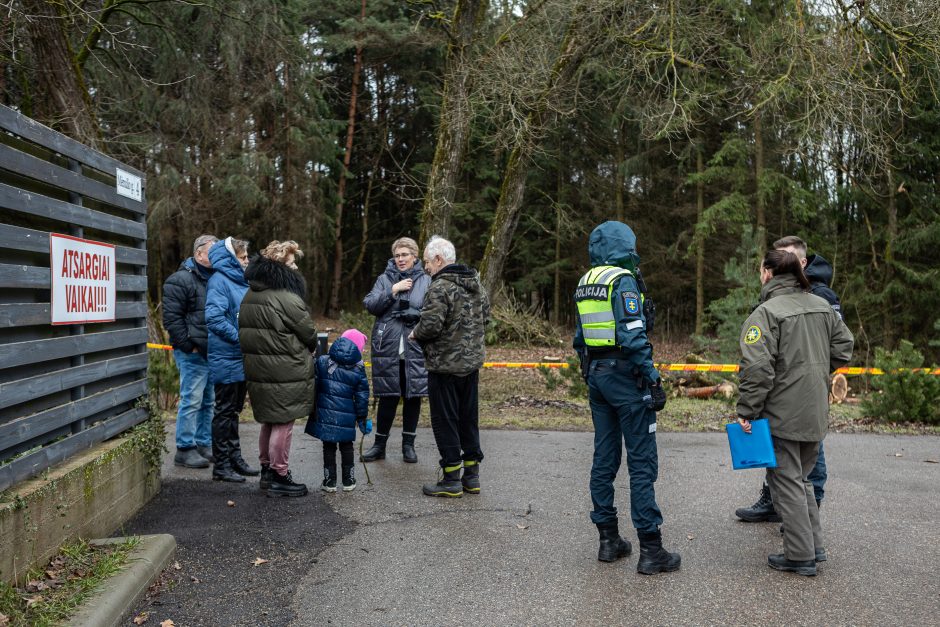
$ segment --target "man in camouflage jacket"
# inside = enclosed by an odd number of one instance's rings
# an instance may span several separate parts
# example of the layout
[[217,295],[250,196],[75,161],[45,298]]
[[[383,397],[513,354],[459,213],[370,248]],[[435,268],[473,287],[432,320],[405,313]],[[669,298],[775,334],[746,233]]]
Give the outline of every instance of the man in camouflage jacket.
[[422,345],[428,374],[428,388],[432,427],[441,457],[442,479],[435,484],[426,484],[422,490],[428,496],[461,497],[464,491],[475,494],[480,493],[479,464],[483,458],[479,437],[478,416],[478,374],[484,360],[484,331],[489,318],[489,302],[476,270],[457,263],[453,243],[434,235],[425,248],[424,266],[433,277],[425,297],[420,319],[410,336]]

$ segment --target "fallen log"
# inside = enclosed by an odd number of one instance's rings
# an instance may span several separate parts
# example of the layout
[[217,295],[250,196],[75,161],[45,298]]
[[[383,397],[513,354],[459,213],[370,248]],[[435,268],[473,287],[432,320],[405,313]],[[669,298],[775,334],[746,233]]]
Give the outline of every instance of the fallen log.
[[735,386],[727,380],[717,385],[704,387],[690,388],[680,388],[680,394],[689,398],[708,399],[717,396],[721,396],[729,400],[735,393]]

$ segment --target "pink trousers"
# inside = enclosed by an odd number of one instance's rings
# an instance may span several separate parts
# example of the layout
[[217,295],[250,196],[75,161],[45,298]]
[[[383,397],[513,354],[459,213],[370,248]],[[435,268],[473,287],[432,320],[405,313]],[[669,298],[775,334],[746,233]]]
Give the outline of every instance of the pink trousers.
[[263,423],[261,429],[259,439],[260,461],[261,465],[270,465],[271,469],[284,477],[288,471],[288,461],[292,437],[293,420],[287,423],[279,424]]

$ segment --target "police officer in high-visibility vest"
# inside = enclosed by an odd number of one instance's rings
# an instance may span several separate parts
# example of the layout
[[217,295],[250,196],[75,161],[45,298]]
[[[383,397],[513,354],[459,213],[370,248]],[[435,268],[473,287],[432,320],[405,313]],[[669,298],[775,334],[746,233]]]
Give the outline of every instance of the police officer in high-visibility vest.
[[593,505],[591,520],[597,525],[600,537],[598,560],[611,562],[630,554],[632,544],[620,536],[613,484],[621,463],[623,441],[626,445],[630,483],[631,517],[638,536],[641,552],[637,567],[638,573],[651,574],[677,570],[680,566],[680,555],[663,550],[660,529],[662,516],[655,499],[654,485],[658,472],[658,459],[656,443],[656,412],[664,407],[666,399],[660,376],[653,363],[652,348],[648,340],[641,293],[636,278],[639,257],[636,251],[636,238],[629,226],[620,222],[608,221],[596,227],[590,235],[589,246],[591,268],[580,280],[575,295],[578,322],[573,344],[581,360],[582,374],[587,382],[595,432],[590,488]]

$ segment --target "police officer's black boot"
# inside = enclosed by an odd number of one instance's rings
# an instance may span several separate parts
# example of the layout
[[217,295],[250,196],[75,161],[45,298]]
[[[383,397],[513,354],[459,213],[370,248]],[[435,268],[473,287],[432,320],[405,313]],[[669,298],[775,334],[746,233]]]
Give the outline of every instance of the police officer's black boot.
[[464,491],[471,494],[479,494],[481,490],[479,475],[479,462],[466,460],[463,464],[463,473],[461,480]]
[[598,557],[598,561],[612,562],[617,560],[630,554],[632,550],[631,543],[620,536],[617,522],[602,524],[597,525],[600,538]]
[[361,456],[361,461],[366,462],[370,462],[385,459],[386,453],[386,444],[389,436],[376,433],[373,445]]
[[637,573],[650,575],[658,573],[675,571],[680,568],[681,558],[678,553],[671,553],[662,548],[661,531],[654,532],[638,532],[640,547],[640,557],[637,564]]
[[781,517],[776,511],[774,507],[769,487],[765,481],[762,487],[759,499],[749,508],[739,508],[735,511],[735,515],[745,522],[781,522]]
[[460,464],[453,466],[442,467],[442,477],[437,483],[431,484],[425,484],[423,487],[423,494],[431,496],[458,498],[463,497],[463,487],[460,476],[461,466]]
[[404,462],[409,463],[417,463],[418,459],[416,453],[414,445],[416,436],[415,434],[402,434],[402,453]]

